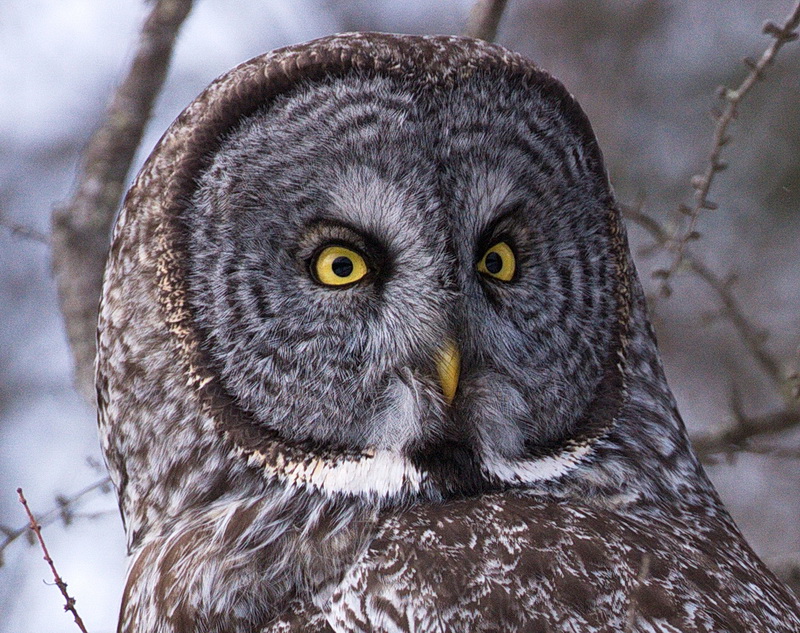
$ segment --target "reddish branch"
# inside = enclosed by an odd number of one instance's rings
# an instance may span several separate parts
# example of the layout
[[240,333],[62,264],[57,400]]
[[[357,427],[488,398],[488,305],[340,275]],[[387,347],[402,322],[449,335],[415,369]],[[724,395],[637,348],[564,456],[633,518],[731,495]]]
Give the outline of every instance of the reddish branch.
[[35,533],[43,553],[44,560],[48,563],[54,578],[55,583],[65,600],[65,611],[72,613],[75,622],[78,627],[83,633],[88,633],[75,607],[75,599],[68,594],[67,589],[67,584],[58,573],[48,551],[41,533],[41,527],[37,522],[29,507],[26,499],[21,488],[18,488],[17,491],[19,499],[26,511],[29,521],[30,529]]
[[474,5],[470,13],[464,35],[471,37],[485,40],[490,42],[495,39],[499,23],[508,0],[477,0]]
[[93,372],[97,311],[112,222],[119,205],[131,163],[139,144],[154,103],[164,81],[178,30],[191,8],[192,0],[157,0],[142,28],[137,51],[128,74],[117,90],[108,108],[105,121],[92,137],[86,149],[76,194],[65,207],[55,209],[52,216],[52,263],[68,337],[74,360],[76,385],[81,393],[93,402]]
[[[40,516],[39,523],[40,527],[45,527],[60,519],[66,526],[76,517],[75,508],[84,498],[92,492],[99,489],[106,493],[110,488],[110,477],[106,476],[69,496],[60,495],[56,497],[56,506]],[[16,528],[0,525],[0,531],[5,535],[0,544],[0,568],[3,563],[3,553],[8,546],[22,536],[30,528],[27,523]]]

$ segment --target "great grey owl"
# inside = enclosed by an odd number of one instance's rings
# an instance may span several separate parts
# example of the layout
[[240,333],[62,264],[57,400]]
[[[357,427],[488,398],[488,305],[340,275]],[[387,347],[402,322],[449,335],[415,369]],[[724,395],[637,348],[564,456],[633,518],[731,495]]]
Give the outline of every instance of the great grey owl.
[[154,150],[129,193],[116,227],[106,275],[99,327],[98,390],[103,447],[119,497],[131,559],[118,628],[125,633],[348,631],[399,632],[800,631],[799,603],[747,546],[695,458],[664,376],[600,149],[582,109],[560,83],[517,54],[484,42],[460,38],[348,34],[285,48],[244,63],[218,79],[181,114]]

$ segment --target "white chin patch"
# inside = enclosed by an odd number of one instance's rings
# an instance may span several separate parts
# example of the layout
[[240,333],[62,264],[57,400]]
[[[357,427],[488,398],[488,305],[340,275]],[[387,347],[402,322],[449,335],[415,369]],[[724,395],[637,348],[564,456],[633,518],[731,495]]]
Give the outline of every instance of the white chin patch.
[[483,464],[484,472],[491,478],[495,478],[505,483],[514,484],[533,484],[558,479],[580,465],[593,451],[593,442],[588,442],[579,444],[569,444],[557,453],[538,458],[526,459],[510,459],[495,455],[486,455]]
[[355,456],[343,456],[333,459],[314,456],[298,461],[292,461],[279,454],[273,459],[258,451],[242,453],[247,457],[249,466],[261,469],[268,478],[290,486],[301,487],[324,494],[382,498],[398,497],[419,492],[425,477],[406,457],[394,451],[377,449]]

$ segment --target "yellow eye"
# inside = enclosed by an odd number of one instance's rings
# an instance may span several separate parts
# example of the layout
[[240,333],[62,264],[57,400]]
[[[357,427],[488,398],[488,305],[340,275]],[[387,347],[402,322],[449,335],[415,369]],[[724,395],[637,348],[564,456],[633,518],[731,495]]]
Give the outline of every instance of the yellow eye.
[[487,250],[479,262],[477,267],[478,271],[482,273],[503,281],[510,281],[514,276],[516,265],[516,258],[510,246],[505,242],[499,242]]
[[353,283],[363,278],[368,273],[368,268],[363,257],[352,249],[337,245],[332,245],[322,249],[311,264],[315,276],[322,284],[333,286],[341,286]]

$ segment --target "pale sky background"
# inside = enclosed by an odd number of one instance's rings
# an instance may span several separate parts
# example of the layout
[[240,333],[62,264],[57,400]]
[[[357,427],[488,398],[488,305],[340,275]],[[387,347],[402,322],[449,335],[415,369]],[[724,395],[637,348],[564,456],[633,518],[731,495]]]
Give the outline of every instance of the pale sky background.
[[[782,20],[791,7],[789,0],[596,1],[511,0],[497,40],[524,53],[561,78],[582,103],[596,129],[622,202],[644,199],[647,211],[663,220],[679,201],[690,201],[689,176],[702,167],[712,128],[707,115],[718,83],[740,81],[745,71],[739,59],[760,54],[769,41],[759,31],[765,19]],[[5,219],[47,233],[51,209],[70,198],[80,153],[132,57],[139,28],[148,7],[138,0],[2,0],[0,7],[0,211]],[[21,485],[36,513],[52,509],[57,495],[70,495],[103,476],[93,412],[71,388],[70,364],[45,245],[17,237],[0,227],[0,525],[15,528],[26,522],[14,490]],[[739,271],[741,297],[749,313],[771,329],[770,348],[790,362],[800,340],[800,46],[790,43],[733,128],[734,139],[726,155],[732,166],[721,175],[711,197],[721,210],[701,217],[699,250],[717,272]],[[181,32],[170,74],[135,162],[136,171],[168,124],[213,78],[238,63],[273,48],[340,31],[356,29],[422,33],[458,33],[462,28],[471,2],[451,0],[382,1],[288,0],[248,1],[199,0]],[[748,413],[768,413],[780,404],[724,321],[704,319],[716,306],[704,287],[689,280],[675,284],[675,297],[659,305],[657,325],[668,373],[689,429],[696,430],[729,422],[731,385],[741,387]],[[91,633],[114,631],[126,564],[122,529],[113,494],[93,494],[76,509],[80,515],[69,527],[57,524],[44,530],[48,546]],[[769,560],[800,555],[800,459],[747,454],[708,469],[727,504],[756,549]],[[20,539],[5,550],[0,575],[0,633],[56,633],[76,631],[38,550]],[[781,446],[800,451],[800,431],[780,438]],[[640,257],[636,259],[645,278],[654,262]],[[646,242],[635,230],[631,235],[635,251]]]

